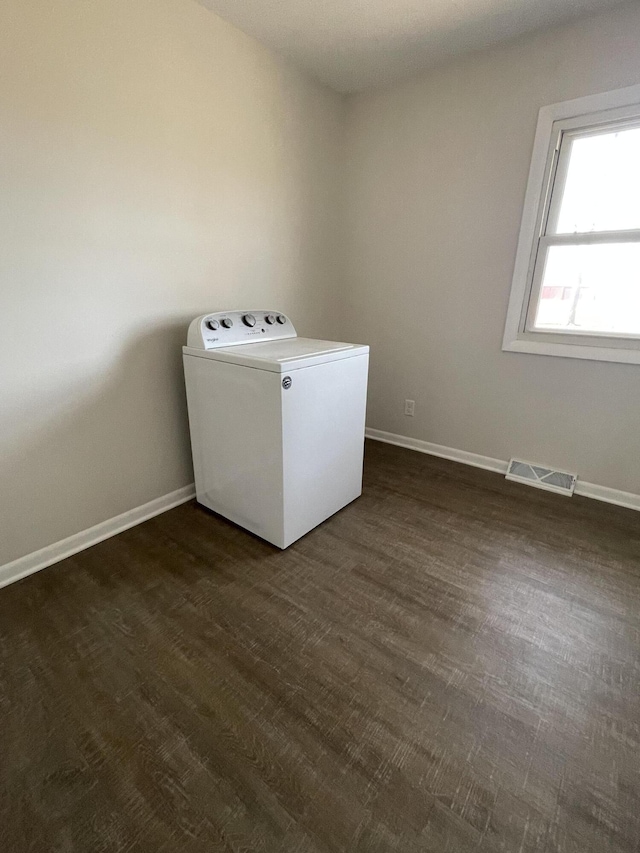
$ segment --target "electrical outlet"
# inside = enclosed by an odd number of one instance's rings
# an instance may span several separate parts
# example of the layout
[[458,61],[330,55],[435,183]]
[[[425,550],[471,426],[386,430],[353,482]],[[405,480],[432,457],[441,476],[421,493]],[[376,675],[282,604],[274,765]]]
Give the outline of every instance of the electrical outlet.
[[414,416],[415,412],[415,401],[406,399],[405,402],[404,414],[407,416]]

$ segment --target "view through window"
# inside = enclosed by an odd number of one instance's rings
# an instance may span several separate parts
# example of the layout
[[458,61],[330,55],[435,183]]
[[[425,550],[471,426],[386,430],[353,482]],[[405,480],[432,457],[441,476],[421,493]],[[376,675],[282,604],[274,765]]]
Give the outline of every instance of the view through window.
[[546,218],[546,226],[539,245],[534,277],[538,285],[531,295],[538,294],[531,329],[540,331],[618,336],[640,336],[640,126],[627,126],[598,131],[593,129],[564,134],[559,148],[557,165]]

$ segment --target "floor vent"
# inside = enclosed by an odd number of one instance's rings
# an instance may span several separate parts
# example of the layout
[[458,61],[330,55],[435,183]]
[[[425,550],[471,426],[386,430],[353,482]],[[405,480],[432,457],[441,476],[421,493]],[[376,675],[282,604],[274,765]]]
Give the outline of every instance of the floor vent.
[[538,466],[520,460],[510,459],[506,479],[530,485],[542,489],[569,496],[573,494],[575,487],[577,475]]

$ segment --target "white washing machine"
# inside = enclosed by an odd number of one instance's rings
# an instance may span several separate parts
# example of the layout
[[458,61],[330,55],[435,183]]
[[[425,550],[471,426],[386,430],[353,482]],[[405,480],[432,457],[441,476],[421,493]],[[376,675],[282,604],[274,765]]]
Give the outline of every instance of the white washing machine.
[[361,494],[369,346],[299,338],[289,318],[275,311],[223,311],[200,316],[191,322],[183,354],[197,498],[200,503],[278,547],[285,548]]

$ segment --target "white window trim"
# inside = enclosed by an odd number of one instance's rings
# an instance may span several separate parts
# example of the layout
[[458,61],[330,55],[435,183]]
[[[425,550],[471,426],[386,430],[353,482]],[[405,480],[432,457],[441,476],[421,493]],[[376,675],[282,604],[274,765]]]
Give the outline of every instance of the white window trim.
[[525,199],[502,348],[505,351],[625,363],[640,363],[640,340],[636,337],[611,339],[595,334],[586,335],[574,343],[560,332],[526,332],[526,320],[532,288],[531,275],[539,238],[540,221],[546,197],[546,184],[548,180],[549,152],[552,142],[553,124],[558,121],[583,118],[587,125],[591,114],[640,104],[640,84],[617,90],[584,97],[540,108]]

